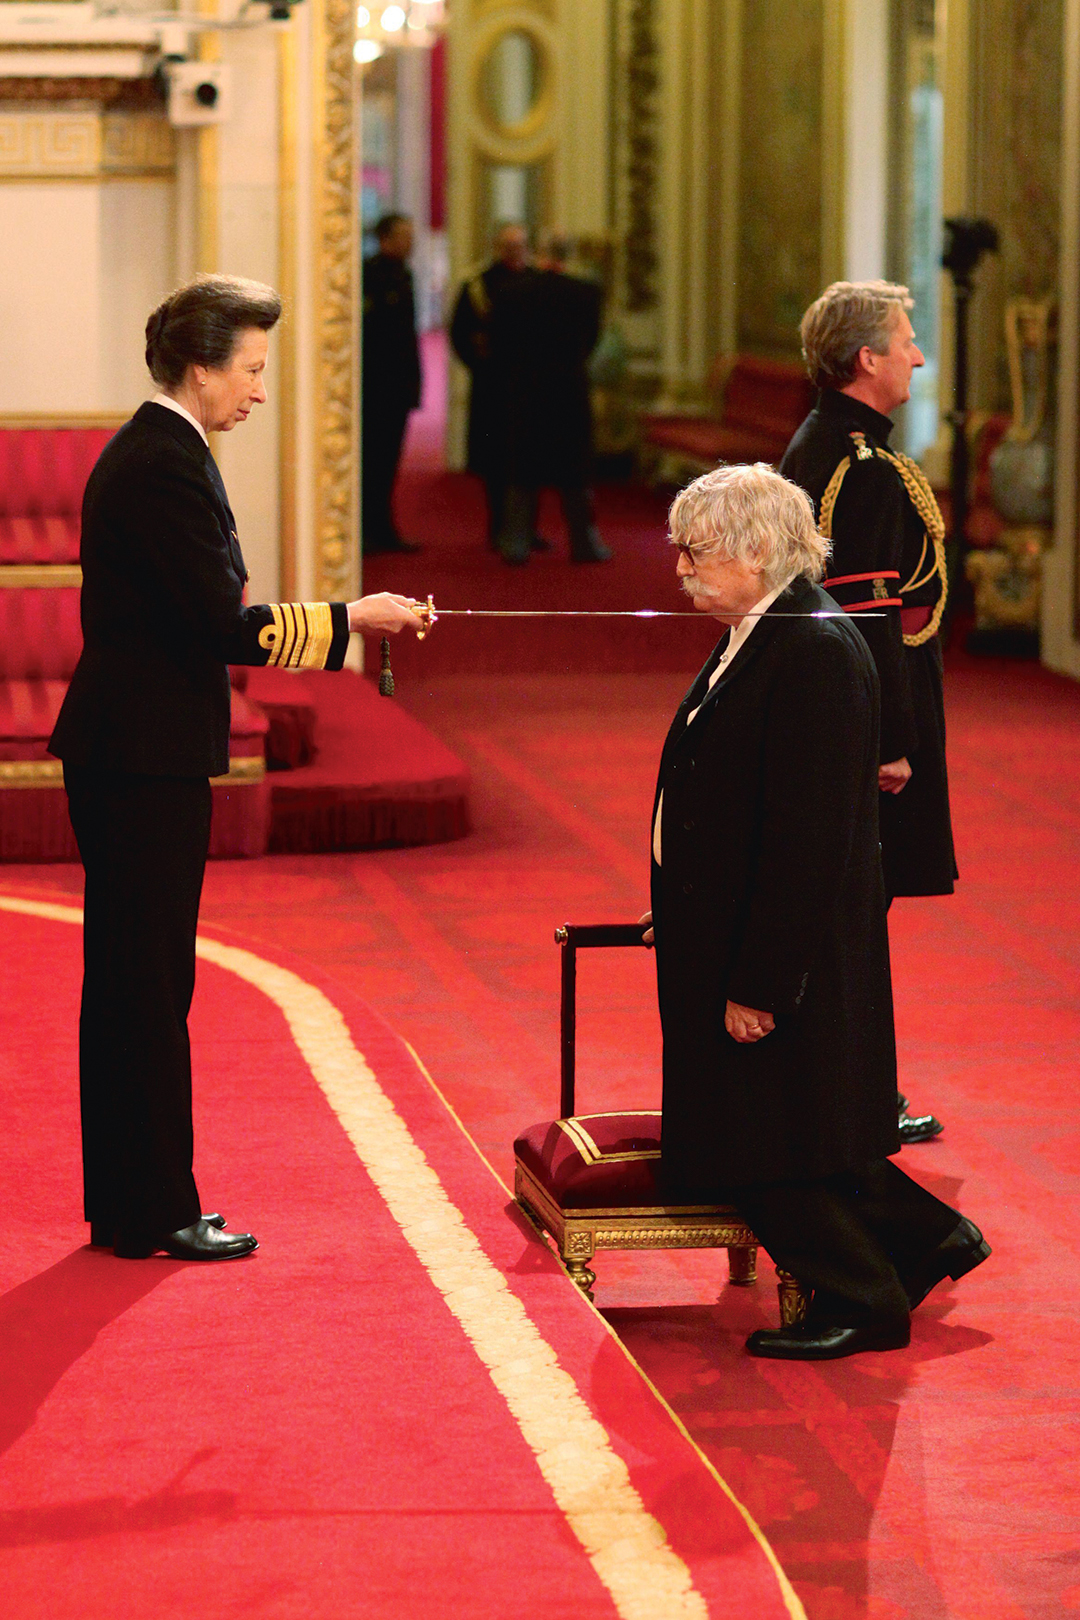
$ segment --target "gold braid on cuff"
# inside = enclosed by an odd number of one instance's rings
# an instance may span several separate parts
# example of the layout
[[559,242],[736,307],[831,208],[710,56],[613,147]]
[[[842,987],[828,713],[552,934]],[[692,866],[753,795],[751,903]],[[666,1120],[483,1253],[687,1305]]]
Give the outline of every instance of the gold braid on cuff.
[[330,603],[285,603],[268,605],[273,621],[261,630],[258,638],[260,646],[268,651],[267,667],[277,667],[290,669],[325,668],[333,643],[333,618]]

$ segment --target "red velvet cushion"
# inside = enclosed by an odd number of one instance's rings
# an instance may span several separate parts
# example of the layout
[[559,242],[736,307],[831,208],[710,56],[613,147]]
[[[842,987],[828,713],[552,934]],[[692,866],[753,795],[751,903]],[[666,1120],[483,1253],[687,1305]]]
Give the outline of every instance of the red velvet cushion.
[[[67,515],[35,516],[0,516],[0,564],[67,564],[78,563],[81,531],[79,516]],[[0,442],[4,435],[0,429]]]
[[32,760],[47,759],[46,743],[54,727],[67,687],[66,680],[34,680],[17,679],[0,681],[0,760]]
[[268,723],[265,716],[239,692],[233,691],[231,701],[230,738],[230,756],[235,757],[253,757],[264,753]]
[[0,678],[64,679],[72,674],[81,652],[82,640],[79,612],[80,590],[76,587],[0,587]]
[[0,429],[0,514],[8,516],[64,514],[77,518],[81,510],[82,497],[89,474],[102,450],[113,434],[113,428],[59,428]]
[[[0,760],[47,759],[46,743],[52,732],[67,688],[67,680],[0,679]],[[240,695],[233,693],[230,735],[230,754],[234,757],[251,758],[262,754],[267,727],[266,718]]]
[[663,1203],[655,1178],[660,1152],[660,1114],[642,1112],[580,1116],[562,1121],[547,1121],[530,1128],[514,1142],[515,1156],[561,1208],[657,1207]]
[[293,671],[273,668],[259,668],[249,671],[245,689],[269,722],[266,746],[268,768],[275,770],[294,770],[311,763],[316,755],[317,709],[309,689]]

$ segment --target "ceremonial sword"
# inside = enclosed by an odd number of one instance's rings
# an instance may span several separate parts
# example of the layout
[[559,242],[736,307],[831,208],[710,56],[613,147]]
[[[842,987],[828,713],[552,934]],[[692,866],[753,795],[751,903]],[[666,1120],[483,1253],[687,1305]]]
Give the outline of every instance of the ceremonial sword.
[[[494,618],[607,617],[625,617],[646,620],[671,617],[702,618],[697,611],[659,610],[648,608],[633,610],[560,610],[538,609],[513,610],[495,609],[437,609],[430,593],[426,601],[415,605],[412,610],[421,621],[423,627],[417,633],[418,640],[424,639],[440,617],[449,616]],[[741,618],[769,616],[778,619],[847,617],[845,610],[815,610],[809,614],[776,612],[771,609],[742,613]],[[381,663],[379,679],[379,694],[391,698],[394,694],[394,679],[390,664],[389,638],[383,637],[381,643]],[[867,611],[859,617],[884,617],[884,611]]]

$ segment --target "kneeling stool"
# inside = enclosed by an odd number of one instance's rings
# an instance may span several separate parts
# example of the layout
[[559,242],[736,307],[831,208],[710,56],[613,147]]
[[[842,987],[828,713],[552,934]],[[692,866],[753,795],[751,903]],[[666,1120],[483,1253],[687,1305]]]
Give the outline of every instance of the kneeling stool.
[[[529,1217],[552,1237],[569,1275],[591,1300],[595,1274],[588,1265],[599,1249],[727,1248],[731,1283],[748,1286],[756,1282],[757,1239],[732,1205],[675,1205],[663,1202],[656,1178],[660,1155],[660,1111],[636,1111],[575,1115],[576,951],[582,948],[643,945],[641,925],[567,926],[557,929],[555,939],[562,948],[561,1043],[561,1117],[534,1125],[515,1140],[515,1197]],[[796,1324],[805,1314],[807,1300],[794,1276],[777,1271],[780,1314],[784,1325]]]

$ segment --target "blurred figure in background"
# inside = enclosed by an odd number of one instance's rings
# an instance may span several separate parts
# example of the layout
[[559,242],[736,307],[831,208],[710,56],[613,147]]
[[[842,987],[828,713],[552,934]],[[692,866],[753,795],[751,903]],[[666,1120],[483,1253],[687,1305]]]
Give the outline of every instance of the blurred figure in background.
[[409,413],[420,405],[421,371],[416,326],[413,278],[407,264],[413,245],[412,219],[400,213],[388,213],[374,227],[379,250],[363,263],[362,398],[362,553],[415,552],[420,546],[405,541],[398,531],[392,512],[392,499]]
[[589,483],[592,459],[592,420],[588,361],[600,333],[602,290],[595,282],[566,273],[566,244],[554,241],[541,268],[507,289],[493,310],[490,328],[490,356],[502,437],[505,501],[495,544],[506,563],[519,566],[528,562],[535,529],[539,491],[544,486],[558,489],[570,540],[571,560],[577,563],[606,562],[612,555],[596,529]]
[[[508,222],[497,226],[493,238],[494,259],[482,272],[464,281],[456,300],[449,331],[454,351],[471,374],[466,467],[483,481],[487,505],[487,541],[494,548],[503,525],[506,495],[506,427],[502,402],[502,380],[492,359],[491,338],[494,313],[508,293],[534,280],[538,273],[530,263],[528,232],[523,224]],[[530,542],[542,550],[547,547],[533,538]]]

